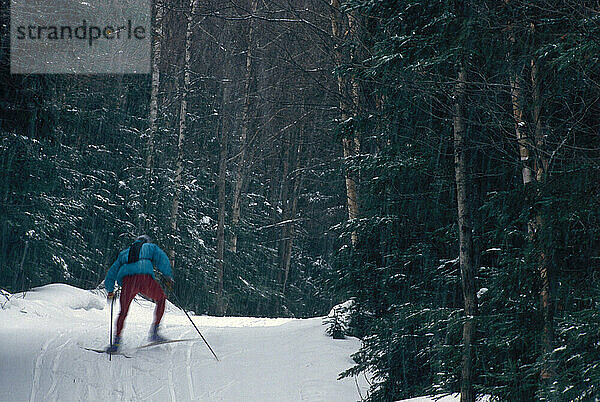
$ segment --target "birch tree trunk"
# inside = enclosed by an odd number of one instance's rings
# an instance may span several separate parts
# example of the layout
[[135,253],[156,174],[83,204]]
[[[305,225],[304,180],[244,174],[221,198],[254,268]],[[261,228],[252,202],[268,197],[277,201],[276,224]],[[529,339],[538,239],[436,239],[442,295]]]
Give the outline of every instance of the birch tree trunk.
[[[540,377],[545,380],[553,377],[554,373],[547,360],[547,356],[552,352],[553,326],[552,309],[550,291],[549,264],[546,250],[540,239],[540,234],[544,231],[545,224],[537,201],[540,196],[540,186],[544,184],[548,161],[545,155],[544,136],[541,115],[542,101],[538,62],[535,56],[531,59],[530,66],[531,70],[530,75],[532,88],[531,95],[533,110],[532,116],[533,140],[527,135],[529,131],[525,118],[524,107],[524,97],[521,91],[523,87],[522,71],[515,71],[510,79],[512,104],[515,123],[515,133],[518,143],[524,187],[531,207],[535,214],[530,217],[527,226],[529,241],[536,244],[539,249],[538,261],[538,273],[540,280],[540,304],[543,326],[542,334],[543,362]],[[509,32],[509,40],[514,44],[516,39],[511,25]],[[530,28],[534,37],[535,25],[532,23]]]
[[155,26],[152,44],[151,91],[149,125],[147,144],[147,153],[146,164],[147,174],[151,175],[153,166],[154,146],[154,136],[157,129],[158,103],[158,95],[160,83],[160,64],[162,47],[163,31],[163,20],[164,6],[161,2],[157,2],[155,14]]
[[184,145],[187,120],[187,101],[190,88],[191,51],[193,26],[198,6],[198,0],[191,0],[191,9],[187,19],[186,35],[183,70],[183,86],[180,105],[177,155],[176,168],[174,182],[174,195],[171,207],[170,221],[173,245],[169,251],[169,255],[173,268],[175,265],[175,239],[177,236],[177,221],[181,194],[184,152]]
[[[244,103],[242,113],[242,125],[240,137],[240,147],[239,158],[236,174],[232,205],[232,230],[230,248],[233,253],[237,252],[238,226],[241,214],[241,195],[246,173],[245,170],[248,139],[248,133],[250,122],[249,114],[250,108],[250,95],[253,65],[254,31],[254,19],[251,17],[248,35],[248,44],[246,56],[246,67],[244,89]],[[251,0],[251,9],[253,14],[255,14],[258,6],[258,0]]]
[[475,287],[475,266],[472,233],[472,219],[470,207],[470,197],[467,174],[468,154],[464,110],[466,85],[465,68],[461,63],[459,67],[458,77],[454,90],[453,120],[454,142],[455,173],[459,236],[459,254],[461,281],[463,292],[465,315],[465,321],[463,325],[463,343],[461,381],[461,402],[475,402],[475,396],[473,385],[473,347],[475,332],[475,325],[474,318],[477,313],[477,303]]
[[[342,34],[342,21],[339,11],[339,0],[331,0],[332,12],[331,18],[332,34],[335,40],[339,42],[349,34],[356,35],[356,20],[354,15],[349,15],[349,27],[347,31]],[[348,217],[350,221],[359,217],[358,193],[356,181],[352,174],[345,168],[345,180],[347,200]],[[338,83],[340,117],[343,124],[346,125],[350,120],[350,115],[351,109],[348,104],[346,90],[347,82],[343,76],[338,75],[337,79]],[[342,140],[344,159],[346,163],[360,151],[360,142],[358,137],[354,131],[350,139],[345,136]],[[354,103],[354,110],[358,108],[359,85],[353,77],[351,80],[352,94],[352,99]],[[344,56],[338,43],[333,50],[336,67],[342,66],[344,60]],[[352,244],[356,246],[357,238],[356,231],[353,231],[351,237]]]
[[[538,207],[535,218],[535,224],[530,224],[533,235],[538,242],[539,252],[538,260],[541,285],[540,292],[540,301],[542,313],[543,327],[542,343],[544,355],[542,371],[540,375],[542,379],[548,379],[554,377],[554,371],[547,360],[547,357],[553,352],[553,314],[550,291],[549,264],[547,251],[544,245],[540,241],[540,234],[544,230],[545,224],[542,214]],[[537,193],[536,196],[539,197],[540,187],[544,182],[548,165],[548,161],[545,155],[545,149],[543,127],[541,120],[541,111],[542,105],[541,86],[537,60],[534,55],[531,61],[531,71],[532,89],[534,133],[535,145],[535,156],[534,167],[537,184],[536,189]],[[532,23],[532,32],[536,29]]]
[[515,123],[515,130],[520,158],[523,184],[527,186],[533,183],[534,177],[533,171],[531,167],[530,142],[527,133],[522,102],[522,80],[517,74],[510,78],[510,86],[513,116]]
[[154,184],[153,179],[154,151],[154,139],[157,128],[158,104],[158,96],[160,84],[160,69],[161,51],[163,35],[163,21],[164,5],[161,1],[157,1],[155,8],[155,19],[154,24],[155,28],[153,33],[152,44],[151,79],[150,111],[149,116],[149,124],[146,148],[146,173],[145,216],[144,222],[140,222],[145,232],[149,229],[150,221],[150,194]]

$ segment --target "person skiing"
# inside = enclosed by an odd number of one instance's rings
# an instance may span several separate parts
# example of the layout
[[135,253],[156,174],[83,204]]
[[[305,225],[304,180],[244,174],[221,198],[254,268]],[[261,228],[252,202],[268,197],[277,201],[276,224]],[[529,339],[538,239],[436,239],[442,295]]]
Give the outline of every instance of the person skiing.
[[105,278],[105,288],[108,293],[107,298],[112,302],[114,298],[114,291],[115,281],[121,285],[120,304],[120,310],[116,325],[116,332],[113,342],[107,349],[107,353],[115,353],[120,349],[121,335],[130,304],[136,295],[140,293],[156,303],[154,322],[152,326],[149,338],[150,342],[162,342],[168,340],[158,333],[159,325],[165,309],[166,296],[159,283],[155,280],[154,266],[166,277],[165,285],[170,291],[173,283],[173,276],[170,262],[165,252],[156,245],[152,243],[150,237],[145,234],[137,237],[134,243],[128,248],[120,252],[116,260],[109,269]]

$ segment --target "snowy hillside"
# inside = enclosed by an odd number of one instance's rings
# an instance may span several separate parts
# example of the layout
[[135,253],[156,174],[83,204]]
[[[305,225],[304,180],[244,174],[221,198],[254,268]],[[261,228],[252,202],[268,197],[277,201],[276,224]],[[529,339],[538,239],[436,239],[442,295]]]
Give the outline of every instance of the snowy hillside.
[[[368,385],[364,378],[337,380],[338,374],[352,365],[350,355],[360,347],[357,339],[335,340],[327,336],[321,318],[300,320],[288,319],[193,317],[194,321],[213,348],[221,361],[217,362],[202,340],[161,345],[137,350],[137,346],[145,344],[153,314],[154,304],[138,298],[132,304],[123,335],[123,351],[132,357],[114,356],[110,362],[107,355],[86,351],[83,347],[104,348],[108,342],[110,308],[102,295],[61,284],[53,284],[22,294],[0,296],[0,401],[9,401],[255,401],[360,401],[358,387],[365,396]],[[198,337],[185,314],[172,305],[168,305],[162,325],[164,335],[172,339]],[[115,302],[115,320],[119,308]]]

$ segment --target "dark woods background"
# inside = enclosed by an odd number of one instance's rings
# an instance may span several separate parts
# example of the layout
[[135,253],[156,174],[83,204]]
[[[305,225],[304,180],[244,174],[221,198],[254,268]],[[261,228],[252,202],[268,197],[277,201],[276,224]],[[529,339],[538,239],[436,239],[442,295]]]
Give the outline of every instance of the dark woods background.
[[600,256],[599,194],[600,144],[599,61],[600,7],[596,1],[318,1],[173,1],[155,4],[152,76],[9,75],[8,1],[3,0],[1,20],[0,164],[0,287],[14,292],[58,280],[86,288],[97,287],[118,252],[141,232],[149,233],[174,261],[178,298],[198,313],[305,317],[326,313],[333,304],[353,297],[355,302],[350,333],[364,340],[348,375],[366,372],[373,378],[372,401],[460,390],[469,401],[469,389],[505,400],[590,400],[600,393],[598,287]]
[[[330,256],[343,243],[330,230],[331,223],[345,220],[340,141],[335,138],[336,98],[332,62],[325,49],[332,47],[333,39],[316,26],[327,28],[328,7],[307,2],[297,10],[286,4],[261,4],[255,19],[248,4],[180,1],[157,4],[160,14],[155,16],[155,55],[152,76],[10,75],[8,46],[3,46],[2,79],[2,285],[14,290],[60,280],[84,287],[97,287],[120,249],[128,246],[137,233],[148,233],[174,260],[178,296],[199,312],[236,314],[309,316],[326,312],[335,296],[324,290],[323,277],[331,271]],[[218,306],[218,236],[224,237],[222,300]],[[218,232],[220,212],[224,214],[224,231]],[[237,222],[233,222],[234,203],[239,205]],[[186,55],[188,16],[192,18]],[[182,101],[186,103],[185,119],[182,124]],[[4,44],[10,44],[4,25]],[[4,24],[8,17],[4,8]]]

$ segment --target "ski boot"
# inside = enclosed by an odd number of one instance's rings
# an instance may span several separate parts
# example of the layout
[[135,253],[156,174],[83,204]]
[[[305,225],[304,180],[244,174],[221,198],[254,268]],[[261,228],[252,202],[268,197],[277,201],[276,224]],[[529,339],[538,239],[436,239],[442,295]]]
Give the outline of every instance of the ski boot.
[[155,343],[159,343],[164,342],[169,340],[158,333],[158,325],[154,325],[152,329],[149,337],[149,341]]
[[118,353],[120,346],[120,336],[115,336],[113,343],[109,346],[106,350],[107,353],[112,354]]

